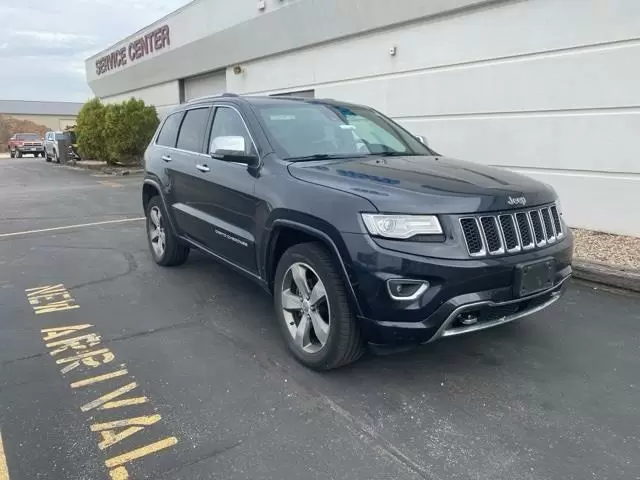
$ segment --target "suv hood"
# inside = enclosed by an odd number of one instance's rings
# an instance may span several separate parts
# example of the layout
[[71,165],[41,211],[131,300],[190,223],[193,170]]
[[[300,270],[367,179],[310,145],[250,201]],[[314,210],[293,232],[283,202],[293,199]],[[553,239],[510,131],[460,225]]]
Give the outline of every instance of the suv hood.
[[291,163],[288,167],[292,176],[300,180],[355,194],[368,199],[380,212],[391,213],[458,214],[514,209],[553,202],[557,196],[550,186],[525,176],[502,169],[448,158],[425,156],[394,157],[372,157],[323,161]]

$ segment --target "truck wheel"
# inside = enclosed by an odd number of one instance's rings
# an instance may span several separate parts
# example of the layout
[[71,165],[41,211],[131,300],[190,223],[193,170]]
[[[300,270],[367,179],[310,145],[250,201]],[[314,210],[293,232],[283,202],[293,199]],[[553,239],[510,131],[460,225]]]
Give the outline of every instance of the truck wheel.
[[18,158],[22,158],[22,152],[18,150],[16,150],[15,153],[15,157]]
[[166,213],[160,197],[156,196],[149,201],[146,214],[147,220],[147,236],[150,250],[154,260],[158,264],[164,266],[177,266],[185,263],[188,258],[189,252],[189,248],[181,244],[178,238],[173,232],[168,222]]
[[283,334],[292,353],[304,365],[317,370],[330,370],[353,362],[360,358],[364,352],[364,346],[358,324],[348,300],[346,287],[332,257],[322,245],[314,243],[305,243],[293,246],[284,253],[279,261],[274,280],[274,301],[276,312]]
[[46,162],[51,162],[52,160],[50,156],[45,151],[45,154],[44,154]]

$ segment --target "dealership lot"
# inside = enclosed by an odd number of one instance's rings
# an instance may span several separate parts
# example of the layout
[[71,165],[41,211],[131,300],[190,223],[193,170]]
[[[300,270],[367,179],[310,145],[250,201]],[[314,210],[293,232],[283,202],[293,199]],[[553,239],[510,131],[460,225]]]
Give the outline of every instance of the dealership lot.
[[[235,273],[196,252],[183,268],[163,269],[153,263],[147,250],[140,198],[141,176],[106,179],[31,158],[0,161],[0,479],[246,479],[374,479],[456,479],[639,478],[640,360],[640,297],[573,282],[564,298],[552,308],[522,322],[465,337],[438,342],[414,351],[387,357],[367,357],[351,367],[321,375],[295,364],[284,348],[267,295]],[[3,455],[9,475],[3,478]]]

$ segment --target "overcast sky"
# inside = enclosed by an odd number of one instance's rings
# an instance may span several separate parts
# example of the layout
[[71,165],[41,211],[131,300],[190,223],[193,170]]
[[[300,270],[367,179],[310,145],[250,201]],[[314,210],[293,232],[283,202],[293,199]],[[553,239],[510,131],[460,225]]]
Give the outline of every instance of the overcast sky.
[[0,31],[0,99],[71,101],[84,101],[93,95],[86,82],[84,60],[92,55],[187,3],[188,0],[0,0],[0,17],[2,24]]

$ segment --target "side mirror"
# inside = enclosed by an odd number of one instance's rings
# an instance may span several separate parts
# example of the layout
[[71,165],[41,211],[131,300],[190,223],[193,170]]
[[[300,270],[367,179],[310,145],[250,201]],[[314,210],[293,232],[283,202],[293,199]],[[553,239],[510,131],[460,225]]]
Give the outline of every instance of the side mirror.
[[416,135],[416,139],[420,141],[420,142],[426,146],[428,146],[428,142],[426,138],[427,137],[425,137],[421,135]]
[[211,157],[217,159],[232,162],[242,163],[251,166],[257,165],[259,160],[257,156],[246,153],[246,142],[244,137],[240,136],[221,136],[213,139],[210,150]]

